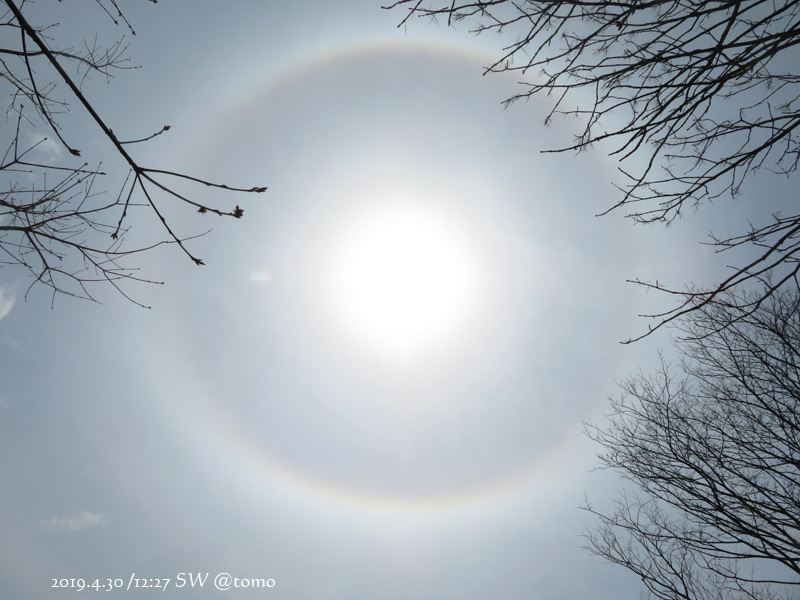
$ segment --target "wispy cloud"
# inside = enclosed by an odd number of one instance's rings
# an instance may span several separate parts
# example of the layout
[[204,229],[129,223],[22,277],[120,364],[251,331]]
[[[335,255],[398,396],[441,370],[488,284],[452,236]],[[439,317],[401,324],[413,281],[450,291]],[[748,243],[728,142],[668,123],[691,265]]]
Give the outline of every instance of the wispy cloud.
[[35,148],[35,152],[49,161],[54,161],[59,159],[64,156],[64,150],[63,146],[52,139],[38,133],[29,133],[27,139],[29,148]]
[[82,510],[73,514],[61,517],[53,517],[49,519],[43,519],[37,525],[37,529],[44,533],[55,533],[63,531],[76,531],[103,526],[108,522],[105,516],[99,513],[93,513],[86,510]]
[[8,315],[12,308],[14,303],[14,299],[8,291],[0,287],[0,319],[1,319]]

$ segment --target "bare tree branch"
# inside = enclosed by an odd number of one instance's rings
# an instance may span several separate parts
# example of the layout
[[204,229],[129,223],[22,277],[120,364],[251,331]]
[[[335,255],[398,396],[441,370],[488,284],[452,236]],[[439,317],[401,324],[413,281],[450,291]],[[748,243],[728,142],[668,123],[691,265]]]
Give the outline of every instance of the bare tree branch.
[[[120,285],[125,281],[158,283],[140,275],[129,263],[130,258],[164,244],[175,244],[198,266],[205,262],[191,253],[185,243],[198,235],[182,236],[166,218],[161,205],[172,198],[201,212],[240,218],[244,211],[238,205],[228,210],[196,201],[169,183],[179,180],[232,192],[261,193],[267,189],[262,186],[243,188],[209,181],[159,167],[149,167],[138,162],[125,146],[146,142],[171,129],[167,125],[154,134],[131,140],[120,140],[82,89],[82,84],[92,72],[108,77],[113,70],[129,68],[122,40],[102,49],[96,37],[79,52],[69,47],[60,47],[54,37],[53,27],[36,27],[25,18],[25,1],[3,0],[6,10],[0,17],[0,27],[16,31],[18,42],[14,45],[12,36],[5,36],[0,44],[0,88],[9,89],[12,100],[6,113],[16,121],[0,166],[0,265],[24,266],[33,276],[32,287],[40,283],[52,288],[53,295],[62,294],[95,300],[93,289],[96,284],[108,284],[130,299]],[[119,193],[110,201],[97,187],[99,178],[107,175],[101,168],[71,162],[82,152],[67,141],[58,121],[67,115],[72,119],[88,117],[110,143],[112,160],[118,159],[130,175],[119,184]],[[164,240],[131,247],[125,241],[130,210],[146,208],[160,220],[165,232]],[[96,5],[110,17],[116,26],[121,20],[133,35],[134,29],[114,0],[96,0]],[[53,134],[71,156],[63,159],[59,150],[47,138]],[[81,110],[70,112],[69,99],[76,99]],[[60,85],[67,89],[65,97],[59,94]],[[48,156],[44,148],[53,149]]]
[[674,323],[681,335],[677,343],[683,357],[678,378],[663,359],[660,370],[652,376],[637,375],[621,384],[622,396],[612,400],[612,413],[605,427],[587,423],[587,434],[602,446],[601,464],[617,471],[639,491],[635,494],[623,493],[611,513],[583,506],[598,517],[598,529],[586,533],[587,549],[639,575],[652,597],[697,599],[776,598],[800,588],[800,286],[795,283],[765,297],[761,290],[738,296],[726,293],[722,302],[704,305]]
[[[626,184],[618,186],[622,198],[605,212],[627,210],[627,217],[641,223],[670,223],[690,207],[725,194],[738,195],[748,175],[762,168],[784,176],[795,174],[800,160],[800,77],[795,70],[800,54],[800,1],[718,0],[707,2],[675,0],[612,1],[572,0],[505,0],[462,2],[398,0],[384,9],[408,8],[402,26],[413,16],[431,18],[447,16],[448,23],[469,22],[472,33],[498,33],[509,43],[486,72],[513,72],[525,76],[524,91],[508,99],[507,103],[542,93],[553,98],[553,107],[545,122],[557,115],[577,117],[582,127],[574,142],[548,152],[580,151],[602,141],[617,145],[610,153],[621,161],[637,158],[638,172],[619,168]],[[756,261],[731,266],[732,275],[707,289],[680,290],[637,280],[633,282],[681,297],[681,302],[668,312],[648,316],[658,322],[648,332],[627,341],[639,340],[667,323],[720,298],[724,293],[771,276],[774,281],[789,282],[797,272],[800,214],[777,217],[781,226],[769,223],[751,226],[749,233],[711,239],[719,251],[746,245],[764,250]]]

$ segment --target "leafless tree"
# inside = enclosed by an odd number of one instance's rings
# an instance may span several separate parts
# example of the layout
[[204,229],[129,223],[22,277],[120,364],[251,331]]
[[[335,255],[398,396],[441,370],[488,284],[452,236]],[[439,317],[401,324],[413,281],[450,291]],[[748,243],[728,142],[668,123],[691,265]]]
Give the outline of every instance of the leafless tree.
[[640,577],[653,597],[664,599],[753,599],[784,598],[800,589],[800,288],[795,280],[761,302],[755,311],[749,307],[761,291],[739,296],[726,295],[725,301],[710,303],[674,322],[682,333],[677,343],[682,355],[681,374],[676,377],[664,361],[656,375],[632,377],[622,384],[622,397],[612,400],[612,413],[606,426],[587,425],[588,435],[602,446],[600,457],[604,466],[616,470],[635,487],[636,493],[623,493],[614,510],[605,513],[586,505],[600,519],[597,529],[587,533],[588,549],[612,562],[625,567]]
[[[689,207],[727,193],[738,194],[747,175],[762,168],[787,177],[796,171],[800,154],[797,129],[800,124],[800,76],[795,71],[800,56],[795,48],[800,41],[800,2],[768,0],[731,1],[641,0],[610,1],[582,0],[493,0],[469,2],[444,0],[398,0],[386,8],[408,8],[403,25],[413,16],[446,18],[448,24],[466,21],[476,33],[495,32],[510,42],[486,72],[514,72],[527,77],[521,92],[507,102],[542,93],[552,96],[555,104],[547,120],[558,114],[576,116],[583,125],[573,144],[552,151],[580,150],[598,142],[610,141],[613,156],[642,165],[633,169],[620,167],[624,183],[620,185],[621,200],[607,211],[623,207],[636,222],[671,222]],[[647,316],[657,320],[651,331],[741,286],[772,281],[763,289],[765,298],[791,281],[800,268],[800,215],[772,215],[771,219],[728,237],[710,238],[718,252],[739,247],[755,248],[756,257],[732,268],[730,276],[708,289],[681,290],[638,280],[639,284],[680,296],[681,301],[673,310]],[[753,311],[763,298],[754,298]]]
[[[51,287],[54,297],[59,293],[95,300],[94,285],[109,284],[131,299],[121,286],[124,281],[148,281],[130,263],[131,257],[161,244],[175,244],[197,265],[205,264],[186,247],[188,237],[179,234],[165,216],[164,204],[172,200],[199,212],[239,218],[244,212],[238,205],[224,209],[194,201],[178,183],[213,187],[228,191],[263,192],[266,187],[234,188],[161,168],[146,166],[137,161],[131,145],[148,141],[170,129],[167,125],[155,134],[135,140],[120,139],[95,107],[84,89],[87,78],[96,75],[110,78],[116,70],[129,68],[124,39],[105,47],[88,40],[80,50],[60,42],[56,25],[36,25],[28,19],[30,0],[2,0],[0,7],[0,88],[9,100],[0,167],[0,267],[12,265],[26,267],[34,277],[30,287],[40,284]],[[98,160],[95,167],[86,162],[64,126],[66,118],[99,131],[108,143],[102,152],[107,161],[122,163],[122,178],[107,195],[100,181],[105,175]],[[132,213],[137,209],[149,210],[160,221],[164,234],[158,240],[132,246],[124,240],[132,226]],[[96,8],[108,14],[110,27],[121,27],[136,34],[115,0],[95,0]]]

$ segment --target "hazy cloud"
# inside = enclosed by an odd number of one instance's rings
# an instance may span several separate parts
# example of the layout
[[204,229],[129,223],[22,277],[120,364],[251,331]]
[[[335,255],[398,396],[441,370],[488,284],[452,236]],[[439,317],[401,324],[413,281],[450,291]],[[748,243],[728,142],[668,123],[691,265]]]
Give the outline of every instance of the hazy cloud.
[[105,516],[99,513],[93,513],[86,510],[82,510],[70,515],[59,517],[53,517],[49,519],[44,519],[39,522],[37,526],[38,530],[44,533],[54,533],[62,531],[75,531],[102,526],[108,522]]
[[64,147],[53,139],[37,133],[32,133],[27,136],[28,148],[35,148],[35,152],[48,161],[54,161],[64,157]]
[[9,292],[0,287],[0,319],[1,319],[8,315],[12,308],[14,303],[14,299]]

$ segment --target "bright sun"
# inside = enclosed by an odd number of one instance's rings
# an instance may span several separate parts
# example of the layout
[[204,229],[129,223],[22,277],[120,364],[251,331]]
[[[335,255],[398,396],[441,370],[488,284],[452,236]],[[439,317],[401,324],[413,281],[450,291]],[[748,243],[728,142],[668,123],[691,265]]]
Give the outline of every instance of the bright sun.
[[336,283],[343,313],[352,328],[362,337],[384,349],[414,350],[441,339],[464,321],[472,294],[473,268],[466,245],[444,219],[422,209],[396,208],[365,217],[354,224],[347,233],[338,262]]

